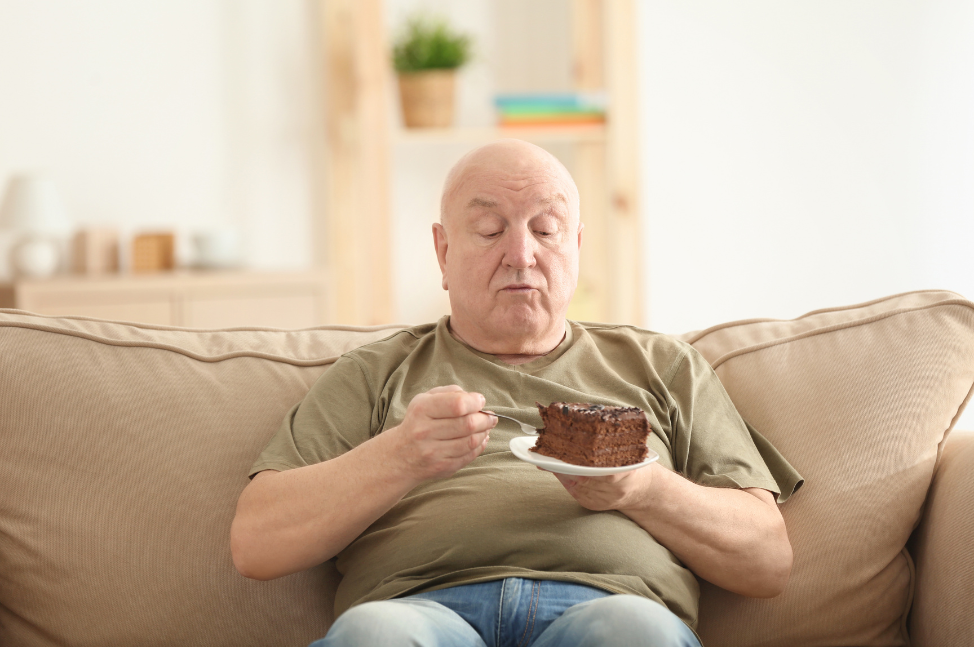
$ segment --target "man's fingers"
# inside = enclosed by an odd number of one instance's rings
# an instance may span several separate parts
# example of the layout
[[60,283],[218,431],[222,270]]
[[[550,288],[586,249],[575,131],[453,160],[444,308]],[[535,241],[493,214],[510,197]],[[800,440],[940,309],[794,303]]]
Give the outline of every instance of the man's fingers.
[[565,488],[569,490],[576,485],[576,481],[574,477],[566,475],[559,473],[553,473],[557,479]]
[[470,393],[459,391],[428,393],[421,403],[421,412],[430,418],[438,419],[459,418],[479,411],[484,407],[486,402],[484,396],[478,393]]
[[480,448],[485,445],[485,442],[488,437],[488,432],[481,432],[465,438],[456,439],[449,442],[447,454],[450,458],[460,458],[472,452],[479,452]]
[[473,413],[459,418],[437,419],[429,421],[429,439],[445,441],[457,439],[466,439],[474,435],[485,432],[497,425],[497,418],[479,413]]
[[467,438],[443,441],[436,451],[435,458],[431,457],[435,462],[454,466],[447,471],[451,473],[469,463],[480,455],[486,449],[488,434],[484,432]]
[[431,389],[426,392],[432,394],[450,392],[462,392],[463,390],[460,386],[456,385],[448,385],[444,386],[438,386]]
[[484,452],[487,446],[489,439],[489,432],[485,434],[483,440],[476,445],[470,452],[468,456],[471,461],[480,455]]
[[485,431],[463,438],[446,441],[448,449],[445,450],[446,455],[452,458],[458,458],[465,455],[470,452],[477,449],[480,445],[484,444],[484,440],[488,436],[488,432]]

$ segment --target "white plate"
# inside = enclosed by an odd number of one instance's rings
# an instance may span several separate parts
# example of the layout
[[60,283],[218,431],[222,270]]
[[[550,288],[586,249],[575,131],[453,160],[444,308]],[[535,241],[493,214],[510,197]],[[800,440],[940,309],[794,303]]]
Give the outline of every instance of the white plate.
[[510,441],[510,448],[514,455],[518,458],[548,471],[564,474],[582,476],[601,476],[625,472],[643,467],[652,463],[659,459],[659,455],[654,450],[648,450],[647,458],[642,462],[637,464],[614,467],[592,467],[575,465],[531,451],[530,448],[534,446],[537,437],[531,436],[517,436]]

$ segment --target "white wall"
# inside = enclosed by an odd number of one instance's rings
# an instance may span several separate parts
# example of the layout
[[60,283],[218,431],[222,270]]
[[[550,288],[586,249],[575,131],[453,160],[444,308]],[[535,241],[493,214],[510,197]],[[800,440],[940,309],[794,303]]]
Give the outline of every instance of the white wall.
[[[853,303],[912,289],[947,288],[974,299],[974,3],[964,0],[821,0],[812,4],[771,0],[646,0],[640,17],[643,129],[647,320],[653,329],[677,333],[743,317],[791,318],[813,309]],[[974,429],[973,409],[958,424]]]
[[809,3],[768,0],[648,0],[641,4],[641,73],[648,322],[652,328],[674,333],[744,317],[790,318],[816,308],[853,303],[901,291],[944,287],[974,298],[971,253],[974,249],[974,4],[966,0],[825,0]]
[[[4,184],[11,173],[46,168],[56,181],[76,224],[114,224],[127,236],[144,229],[171,228],[181,234],[181,256],[188,261],[187,236],[194,231],[222,225],[238,226],[248,238],[250,264],[256,267],[301,267],[310,263],[309,230],[313,208],[314,149],[318,136],[313,1],[279,3],[272,0],[139,0],[45,0],[0,0],[0,183]],[[7,273],[6,263],[0,263],[0,277]]]

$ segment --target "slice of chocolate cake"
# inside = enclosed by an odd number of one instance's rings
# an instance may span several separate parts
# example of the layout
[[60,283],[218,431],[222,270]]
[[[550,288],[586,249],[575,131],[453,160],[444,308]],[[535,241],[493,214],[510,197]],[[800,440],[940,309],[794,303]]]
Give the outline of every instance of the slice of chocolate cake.
[[595,467],[610,467],[630,465],[642,462],[646,458],[648,451],[646,441],[651,428],[646,414],[639,408],[556,402],[547,407],[537,404],[544,425],[532,451],[576,465]]

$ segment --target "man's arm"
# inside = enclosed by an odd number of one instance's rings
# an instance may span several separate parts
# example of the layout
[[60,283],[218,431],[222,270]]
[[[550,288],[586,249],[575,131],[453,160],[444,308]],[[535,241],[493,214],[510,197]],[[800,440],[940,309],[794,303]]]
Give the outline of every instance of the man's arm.
[[412,399],[401,425],[384,432],[342,455],[324,462],[283,472],[270,470],[258,473],[240,496],[231,529],[231,548],[234,564],[240,573],[253,579],[268,580],[303,570],[332,558],[391,508],[407,493],[425,480],[449,476],[479,456],[487,445],[489,429],[498,422],[495,417],[479,413],[485,402],[481,394],[464,392],[457,386],[435,388]]
[[680,475],[655,463],[641,469],[605,477],[578,477],[555,474],[568,491],[583,507],[593,510],[618,510],[633,520],[673,553],[696,575],[732,592],[752,597],[773,597],[782,592],[790,575],[793,554],[784,523],[772,493],[758,488],[739,489],[706,487],[691,482]]

